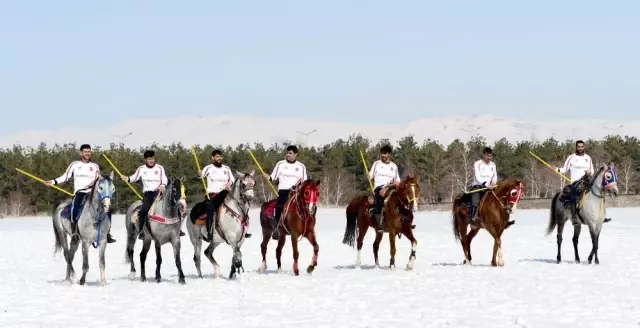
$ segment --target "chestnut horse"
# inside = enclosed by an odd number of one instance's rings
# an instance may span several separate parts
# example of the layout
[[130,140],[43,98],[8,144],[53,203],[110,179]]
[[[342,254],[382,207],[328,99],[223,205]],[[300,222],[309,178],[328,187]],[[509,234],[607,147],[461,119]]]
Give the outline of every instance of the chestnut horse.
[[[408,264],[406,265],[407,270],[412,270],[415,260],[417,243],[412,230],[413,214],[418,208],[418,201],[420,194],[420,189],[416,177],[410,175],[401,181],[397,188],[390,187],[386,192],[382,189],[385,199],[382,211],[383,215],[383,225],[384,231],[389,233],[390,249],[390,268],[395,268],[396,241],[395,236],[403,233],[411,243],[412,248]],[[361,195],[353,198],[346,208],[347,223],[342,243],[353,247],[357,234],[357,257],[356,266],[361,266],[361,252],[363,241],[369,227],[375,228],[375,220],[373,216],[374,198],[370,195]],[[378,250],[384,232],[377,232],[373,245],[375,265],[379,267]]]
[[267,269],[266,258],[267,247],[275,228],[279,229],[280,234],[276,251],[276,256],[278,271],[281,271],[281,260],[282,250],[286,241],[286,234],[291,236],[294,263],[293,268],[295,276],[299,275],[298,262],[299,253],[298,250],[299,237],[306,237],[313,247],[314,254],[311,263],[307,268],[307,273],[311,273],[317,265],[319,248],[316,238],[315,231],[317,204],[320,192],[319,188],[320,180],[315,180],[309,179],[293,187],[288,200],[284,205],[280,220],[277,227],[274,227],[274,211],[276,203],[275,199],[264,203],[261,207],[260,216],[260,222],[262,227],[263,239],[261,246],[262,260],[260,271],[263,272]]
[[472,229],[467,235],[468,217],[468,207],[470,200],[470,193],[463,193],[457,196],[453,203],[452,214],[453,231],[456,240],[460,240],[465,258],[464,264],[471,264],[472,257],[471,256],[470,245],[472,240],[482,227],[486,229],[494,239],[493,255],[491,263],[492,266],[504,266],[503,255],[501,245],[501,237],[504,231],[509,225],[509,218],[524,191],[524,185],[521,180],[513,179],[507,179],[498,183],[495,189],[486,191],[480,202],[477,212],[476,224],[478,228]]

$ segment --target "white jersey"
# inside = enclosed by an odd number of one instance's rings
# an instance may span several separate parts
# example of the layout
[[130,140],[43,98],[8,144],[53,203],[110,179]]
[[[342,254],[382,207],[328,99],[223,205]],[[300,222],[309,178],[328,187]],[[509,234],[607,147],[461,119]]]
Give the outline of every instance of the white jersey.
[[209,164],[202,169],[201,174],[202,177],[205,178],[207,185],[207,193],[218,193],[224,189],[227,182],[233,183],[235,180],[235,178],[229,167],[223,164],[219,168],[213,164]]
[[584,153],[582,155],[578,155],[574,153],[567,158],[565,162],[563,167],[557,169],[558,172],[564,174],[570,171],[570,179],[572,183],[580,179],[585,173],[588,169],[592,174],[594,171],[593,163],[590,156]]
[[283,190],[290,189],[299,182],[307,180],[307,174],[305,165],[298,161],[291,163],[285,160],[280,160],[276,165],[273,171],[270,176],[272,181],[278,181],[278,189]]
[[154,191],[158,189],[162,185],[166,186],[168,182],[165,172],[164,168],[159,164],[155,164],[152,168],[145,165],[140,166],[133,175],[128,178],[128,182],[136,182],[141,180],[143,185],[143,192]]
[[486,182],[485,186],[488,187],[497,184],[497,169],[495,163],[489,160],[489,163],[485,163],[483,160],[479,160],[474,163],[473,169],[474,167],[474,177],[472,185],[481,185]]
[[99,178],[100,172],[98,164],[93,162],[73,161],[68,167],[63,175],[53,180],[54,184],[58,184],[66,182],[71,178],[73,178],[74,195],[77,192],[81,192],[85,193],[88,192],[95,182]]
[[399,174],[397,165],[393,162],[385,163],[380,160],[376,160],[373,164],[371,169],[369,173],[369,179],[374,180],[374,189],[380,186],[384,186],[392,182],[400,182]]

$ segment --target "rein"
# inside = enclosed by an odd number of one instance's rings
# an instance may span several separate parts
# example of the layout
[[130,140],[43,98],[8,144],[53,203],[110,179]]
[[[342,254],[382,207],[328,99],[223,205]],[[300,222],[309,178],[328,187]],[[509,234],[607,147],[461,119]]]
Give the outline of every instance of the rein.
[[[225,200],[223,203],[225,210],[241,224],[243,231],[243,236],[245,230],[248,225],[249,213],[249,208],[248,204],[250,200],[244,193],[244,187],[241,183],[240,187],[238,187],[238,183],[240,183],[240,178],[233,182],[232,190],[231,201],[236,203],[239,210],[235,212],[232,207],[228,205],[229,201]],[[219,229],[220,235],[227,244],[231,245],[226,237],[220,228],[219,224],[215,226]],[[241,189],[237,198],[235,196],[236,190],[240,188]]]

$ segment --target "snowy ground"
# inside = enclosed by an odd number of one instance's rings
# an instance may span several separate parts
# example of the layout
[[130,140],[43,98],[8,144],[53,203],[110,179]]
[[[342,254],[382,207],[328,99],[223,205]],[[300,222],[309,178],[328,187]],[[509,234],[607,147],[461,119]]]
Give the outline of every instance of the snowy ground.
[[[463,257],[460,245],[454,242],[448,212],[418,213],[417,218],[418,258],[413,273],[404,270],[411,249],[406,238],[398,239],[397,270],[388,271],[388,238],[384,239],[380,250],[382,269],[374,269],[372,251],[373,229],[367,236],[363,250],[363,268],[354,270],[356,251],[341,243],[345,222],[342,209],[320,209],[317,231],[320,245],[319,265],[313,275],[292,276],[291,248],[288,241],[283,254],[284,274],[275,274],[275,241],[270,244],[268,256],[269,272],[261,275],[256,271],[260,264],[259,225],[254,219],[252,230],[254,236],[243,245],[245,273],[236,281],[212,279],[212,265],[203,257],[204,280],[196,279],[192,247],[187,237],[183,239],[182,258],[187,280],[186,286],[178,285],[170,245],[163,246],[163,283],[130,281],[128,277],[129,266],[123,263],[125,242],[122,216],[115,216],[113,234],[118,241],[107,248],[107,287],[98,286],[97,252],[91,247],[88,286],[64,284],[65,263],[61,255],[51,256],[54,242],[49,218],[3,219],[0,225],[0,327],[281,327],[581,327],[628,327],[640,325],[640,255],[637,248],[640,223],[635,216],[637,209],[609,209],[608,213],[614,220],[604,226],[600,241],[600,265],[572,264],[571,227],[566,230],[562,265],[555,264],[556,243],[555,235],[544,237],[548,214],[543,210],[521,210],[515,214],[516,224],[508,230],[503,239],[505,268],[490,268],[492,240],[483,230],[473,242],[474,267],[462,266]],[[229,273],[230,248],[223,244],[215,253],[225,275]],[[580,255],[585,262],[591,246],[588,232],[583,230],[580,242]],[[306,267],[311,257],[311,246],[304,240],[301,244],[301,267]],[[153,276],[155,257],[152,250],[147,261],[148,272]],[[81,274],[80,250],[75,260],[76,273]],[[140,246],[139,242],[136,246],[136,267]]]

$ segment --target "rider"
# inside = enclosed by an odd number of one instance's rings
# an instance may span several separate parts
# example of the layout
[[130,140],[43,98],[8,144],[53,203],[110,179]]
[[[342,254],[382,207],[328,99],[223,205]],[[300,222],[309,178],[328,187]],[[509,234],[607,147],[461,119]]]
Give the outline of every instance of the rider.
[[384,201],[384,196],[380,194],[381,189],[389,185],[397,187],[400,181],[398,169],[397,165],[390,160],[390,155],[392,152],[391,146],[385,145],[380,148],[380,159],[374,162],[369,173],[369,179],[373,181],[374,185],[374,193],[375,201],[374,216],[376,224],[376,230],[379,232],[383,232],[381,217],[382,205]]
[[[556,168],[556,171],[563,174],[570,172],[570,184],[564,185],[559,199],[565,203],[565,205],[570,205],[572,225],[578,225],[580,223],[577,217],[577,201],[579,189],[579,182],[585,175],[589,175],[594,172],[594,168],[592,159],[589,155],[585,153],[585,144],[581,139],[575,142],[575,153],[568,156],[563,167]],[[610,222],[611,218],[605,218],[604,222]]]
[[492,149],[489,147],[485,147],[482,154],[482,159],[476,161],[473,166],[474,170],[474,177],[472,185],[469,189],[471,200],[469,207],[469,223],[473,228],[475,225],[477,210],[480,202],[487,189],[492,189],[496,187],[497,179],[497,170],[496,165],[492,160]]
[[[82,144],[80,150],[81,160],[72,162],[68,167],[63,175],[55,179],[46,181],[45,184],[50,185],[55,185],[66,182],[72,177],[74,181],[74,195],[72,201],[72,210],[71,217],[72,224],[78,216],[81,204],[84,202],[88,193],[100,176],[100,170],[98,164],[91,161],[92,150],[89,144]],[[107,242],[112,243],[116,241],[109,232],[107,236]]]
[[[134,174],[128,177],[122,176],[121,178],[128,182],[136,182],[141,180],[143,187],[143,194],[142,205],[138,213],[138,219],[140,227],[140,232],[139,239],[144,239],[144,228],[149,210],[158,194],[164,192],[168,181],[164,168],[160,165],[155,163],[155,152],[152,150],[146,150],[143,155],[144,156],[145,164],[138,167]],[[181,230],[180,235],[181,236],[185,235]]]
[[207,192],[209,196],[209,200],[206,201],[206,208],[207,218],[206,225],[208,234],[204,240],[210,243],[213,239],[213,215],[218,209],[227,195],[232,184],[235,180],[235,178],[229,167],[223,164],[222,165],[223,159],[222,150],[216,149],[211,152],[211,160],[212,164],[207,165],[198,173],[198,177],[202,178],[206,178],[207,186]]
[[265,179],[278,183],[278,197],[276,203],[276,214],[275,212],[276,228],[272,235],[272,239],[279,239],[279,230],[277,226],[283,211],[283,207],[288,199],[293,186],[308,179],[305,165],[302,163],[296,160],[298,153],[298,148],[294,145],[289,145],[286,150],[285,160],[282,160],[278,162],[270,175],[264,173]]

